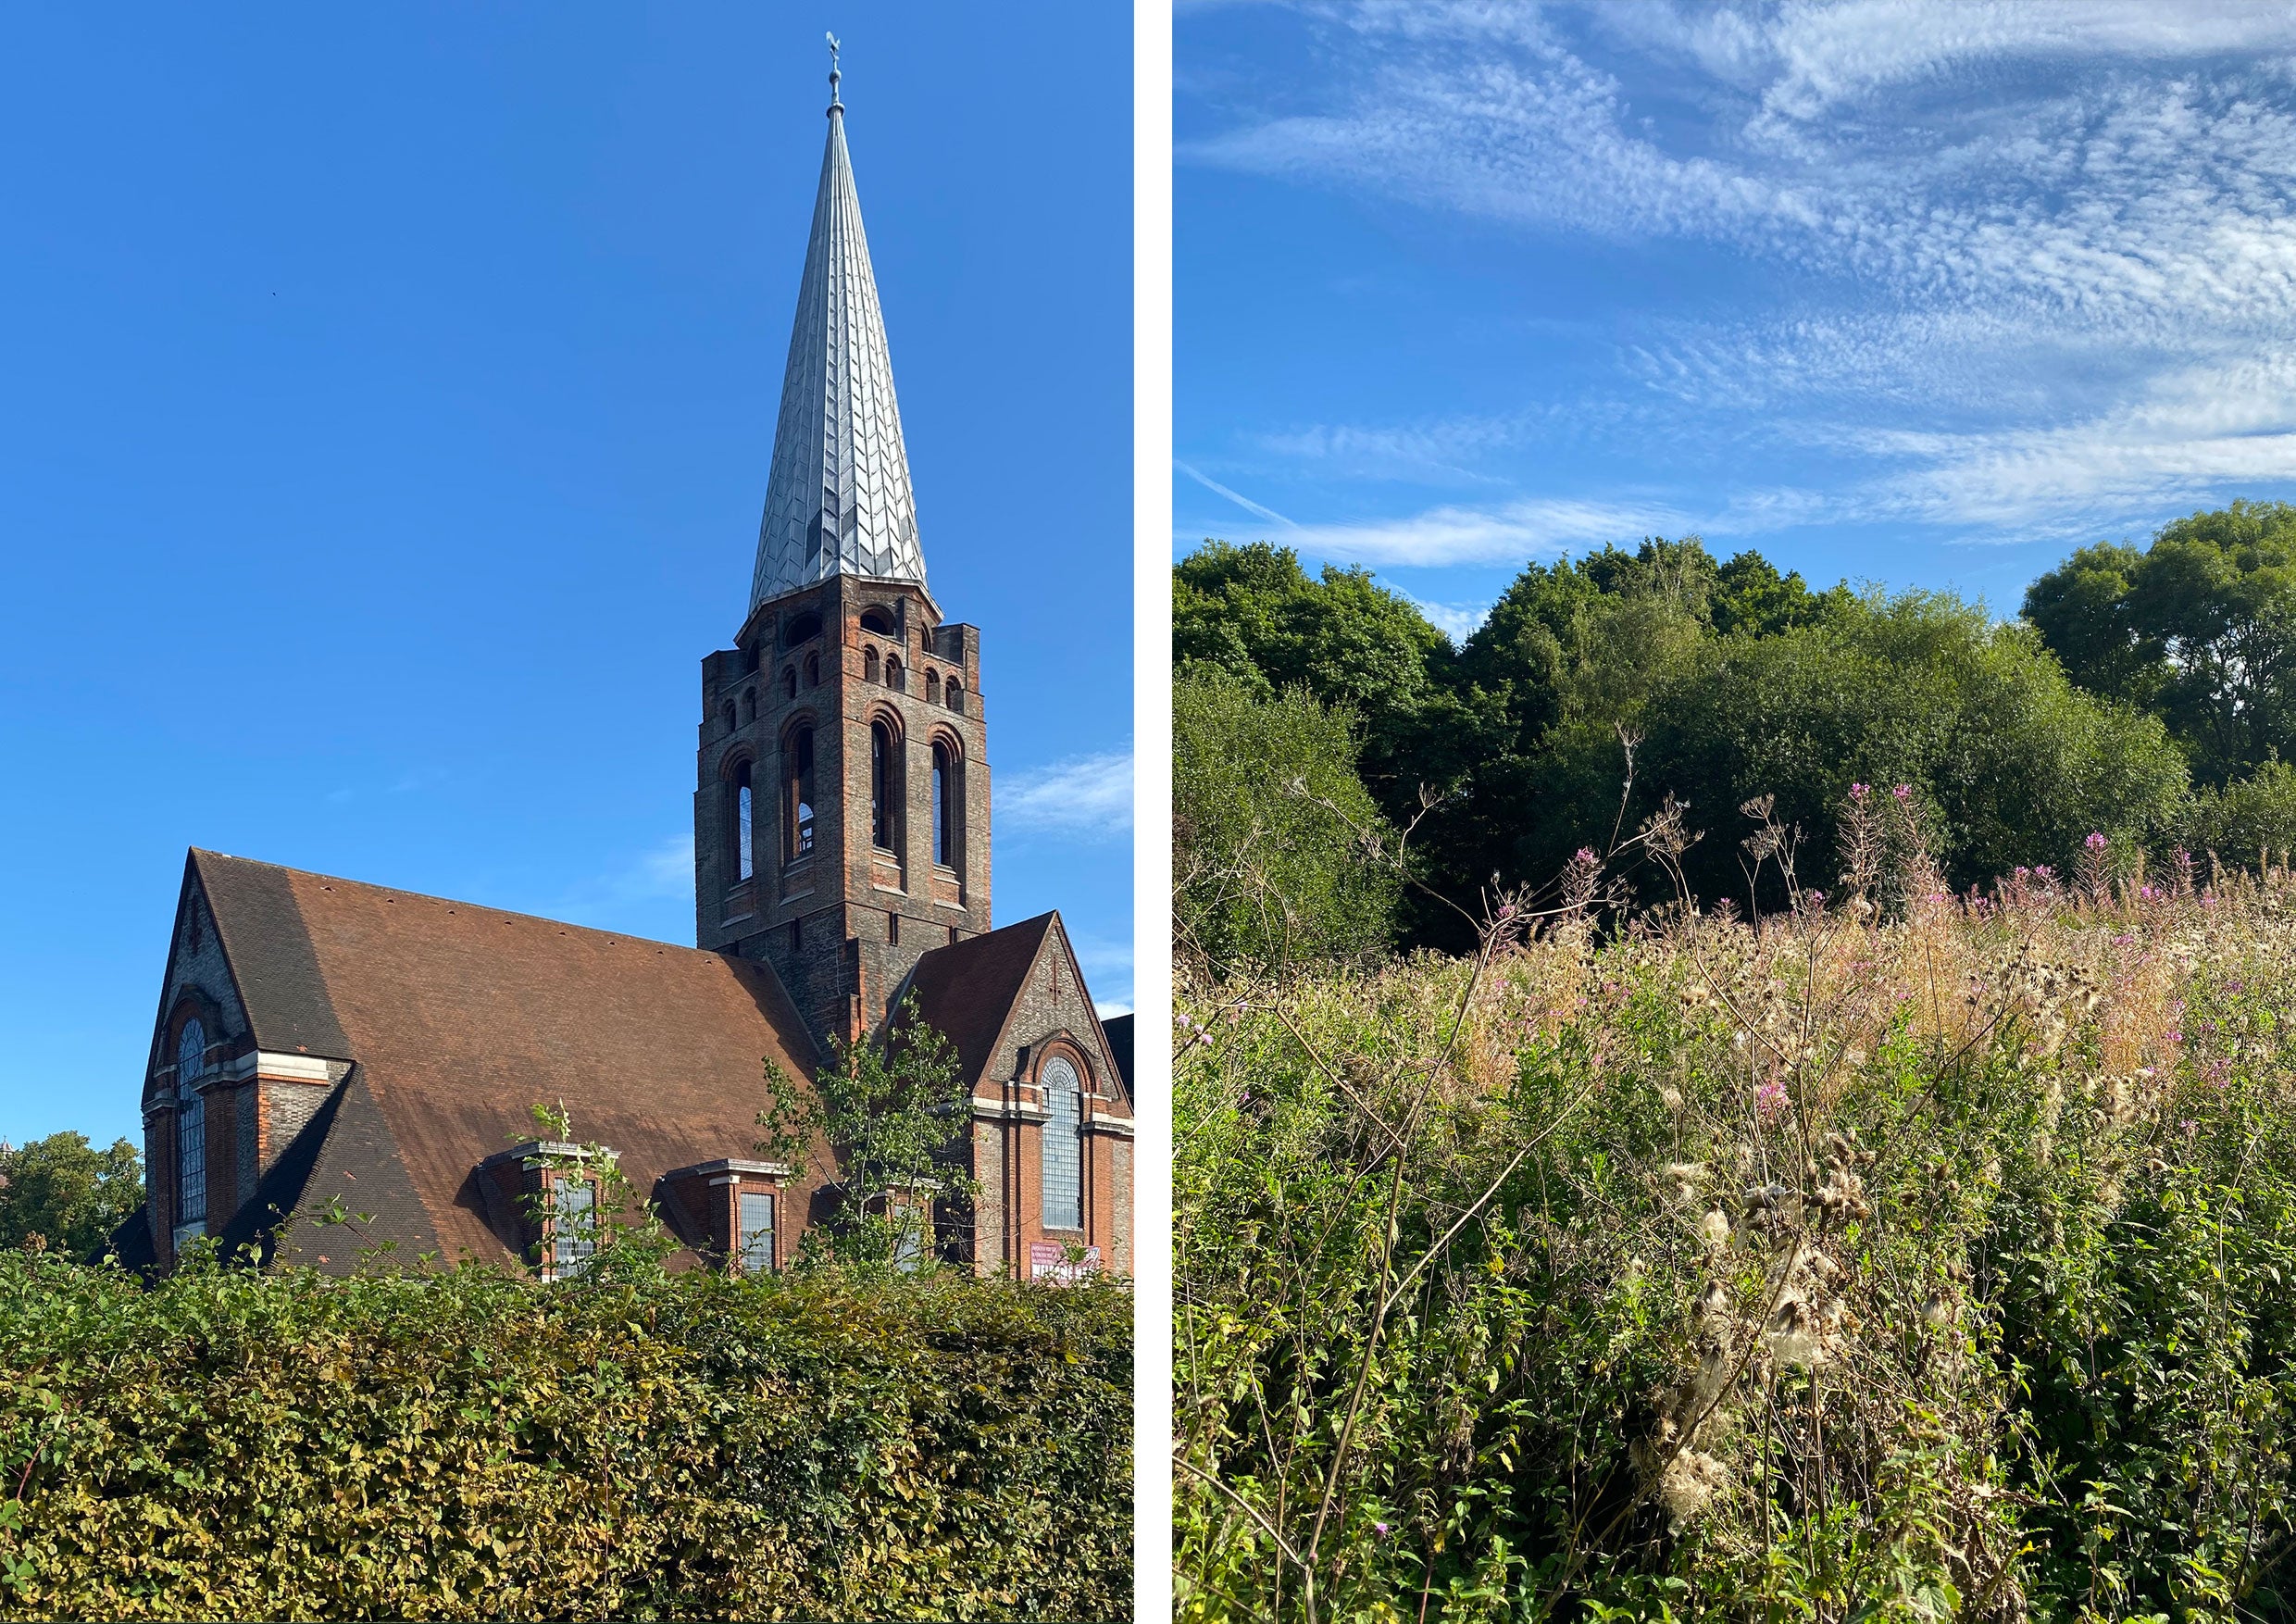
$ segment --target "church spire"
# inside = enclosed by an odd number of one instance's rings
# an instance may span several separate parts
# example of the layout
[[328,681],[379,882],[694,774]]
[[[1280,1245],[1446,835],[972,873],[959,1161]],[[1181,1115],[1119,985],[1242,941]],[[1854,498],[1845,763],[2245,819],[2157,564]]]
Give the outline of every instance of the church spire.
[[750,603],[750,607],[837,573],[922,582],[925,573],[885,332],[844,137],[836,41],[832,35],[828,137],[787,364]]

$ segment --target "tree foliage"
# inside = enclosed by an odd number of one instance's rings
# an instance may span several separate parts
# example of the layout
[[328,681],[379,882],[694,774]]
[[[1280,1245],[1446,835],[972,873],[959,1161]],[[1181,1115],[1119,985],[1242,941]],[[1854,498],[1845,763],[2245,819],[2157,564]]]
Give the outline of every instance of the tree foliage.
[[2187,752],[2198,781],[2219,787],[2276,756],[2296,756],[2296,506],[2237,501],[2223,510],[2198,513],[2164,527],[2143,551],[2121,543],[2084,547],[2028,588],[2023,610],[2078,684],[2159,715]]
[[959,1159],[969,1127],[970,1100],[954,1051],[941,1032],[920,1019],[913,993],[894,1012],[886,1035],[834,1044],[834,1054],[808,1085],[800,1083],[770,1058],[765,1063],[768,1105],[758,1113],[759,1154],[799,1168],[824,1150],[835,1159],[843,1201],[828,1223],[808,1226],[804,1243],[809,1253],[854,1266],[922,1268],[934,1256],[933,1207],[969,1202],[979,1188]]
[[[2185,758],[2159,714],[2070,682],[2041,632],[1994,622],[1982,607],[1946,594],[1817,590],[1750,551],[1719,562],[1696,539],[1657,540],[1523,569],[1463,647],[1454,649],[1407,600],[1379,588],[1363,572],[1328,569],[1312,581],[1288,551],[1209,543],[1176,569],[1176,650],[1183,674],[1214,665],[1268,693],[1293,686],[1361,719],[1360,774],[1391,821],[1417,817],[1423,785],[1443,797],[1414,832],[1420,879],[1471,912],[1488,889],[1545,882],[1582,847],[1602,852],[1673,798],[1700,828],[1723,829],[1744,799],[1767,793],[1806,843],[1807,872],[1824,881],[1835,856],[1834,809],[1852,782],[1906,784],[1935,815],[1946,878],[1965,886],[2022,865],[2069,866],[2091,831],[2141,843],[2165,857],[2188,819]],[[1687,871],[1703,899],[1747,898],[1742,853],[1722,835],[1691,856]],[[1467,945],[1456,915],[1407,899],[1398,915],[1408,941],[1455,950]],[[1179,796],[1210,756],[1180,763]]]
[[1357,742],[1348,713],[1325,706],[1299,684],[1277,693],[1219,664],[1191,665],[1176,683],[1174,697],[1174,901],[1176,939],[1184,951],[1211,965],[1266,973],[1307,961],[1358,957],[1388,946],[1399,887],[1391,864],[1378,860],[1365,840],[1392,841],[1379,810],[1355,775]]
[[144,1204],[140,1155],[131,1142],[122,1138],[100,1152],[80,1132],[63,1131],[14,1147],[0,1144],[0,1249],[36,1244],[75,1257],[91,1257],[123,1219]]

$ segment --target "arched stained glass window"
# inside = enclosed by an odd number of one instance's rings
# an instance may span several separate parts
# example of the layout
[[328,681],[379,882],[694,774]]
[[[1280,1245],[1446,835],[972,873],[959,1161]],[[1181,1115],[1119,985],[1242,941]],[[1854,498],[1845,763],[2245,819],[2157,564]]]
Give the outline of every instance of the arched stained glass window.
[[738,768],[735,776],[736,826],[736,869],[739,881],[747,881],[755,876],[755,800],[752,765],[744,761]]
[[206,1037],[203,1024],[196,1017],[186,1022],[179,1036],[176,1059],[179,1142],[177,1224],[188,1224],[205,1221],[206,1202],[205,1169],[206,1141],[203,1101],[194,1085],[206,1070]]
[[1046,1062],[1041,1077],[1050,1115],[1042,1130],[1042,1181],[1043,1226],[1047,1229],[1081,1230],[1081,1101],[1079,1076],[1069,1060],[1057,1056]]

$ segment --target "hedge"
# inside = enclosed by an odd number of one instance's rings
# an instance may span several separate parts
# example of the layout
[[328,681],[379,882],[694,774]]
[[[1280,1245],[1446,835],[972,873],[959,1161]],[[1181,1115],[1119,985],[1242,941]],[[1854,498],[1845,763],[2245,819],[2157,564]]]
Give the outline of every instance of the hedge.
[[1131,1298],[1123,1286],[1029,1287],[949,1277],[858,1280],[831,1272],[756,1282],[700,1272],[553,1286],[478,1268],[340,1277],[194,1265],[148,1290],[128,1274],[18,1251],[0,1264],[0,1618],[1115,1618],[1129,1616]]

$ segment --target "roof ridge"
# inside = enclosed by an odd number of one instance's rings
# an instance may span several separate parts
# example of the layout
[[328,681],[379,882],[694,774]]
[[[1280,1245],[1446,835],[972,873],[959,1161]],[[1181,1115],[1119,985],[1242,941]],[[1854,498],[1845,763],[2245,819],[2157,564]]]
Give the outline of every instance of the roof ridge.
[[634,932],[609,931],[517,909],[394,886],[391,886],[194,847],[190,849],[194,859],[210,858],[316,881],[326,886],[345,886],[410,900],[492,914],[618,941],[724,959],[755,968],[752,962],[717,950],[664,941]]

